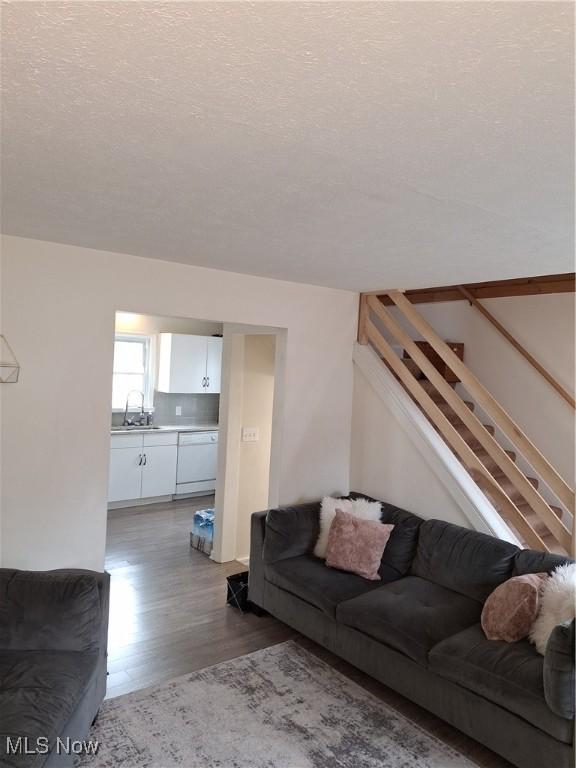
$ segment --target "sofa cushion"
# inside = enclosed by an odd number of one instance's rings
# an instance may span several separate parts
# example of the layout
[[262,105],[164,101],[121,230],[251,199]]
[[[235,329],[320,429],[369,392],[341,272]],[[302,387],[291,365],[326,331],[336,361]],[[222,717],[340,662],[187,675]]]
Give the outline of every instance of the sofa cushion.
[[263,559],[264,563],[270,564],[281,560],[294,557],[312,552],[318,537],[320,528],[319,518],[320,512],[320,501],[306,504],[290,506],[269,510],[266,517],[266,528],[263,549]]
[[47,737],[51,743],[62,733],[97,671],[98,653],[85,652],[1,651],[0,657],[0,765],[7,768],[42,765],[46,758],[46,754],[28,755],[6,755],[7,737],[29,737],[30,747],[36,747],[35,740],[40,737]]
[[544,691],[547,704],[558,716],[574,720],[576,708],[575,696],[576,692],[575,657],[575,619],[568,626],[560,625],[555,628],[549,638],[544,657]]
[[46,650],[61,651],[93,651],[99,648],[102,619],[98,583],[94,575],[59,572],[11,571],[0,574],[0,649],[24,651]]
[[420,526],[417,551],[410,573],[445,587],[475,600],[484,601],[498,585],[510,578],[518,548],[512,544],[490,536],[439,520],[427,520]]
[[438,585],[415,576],[408,576],[340,604],[335,614],[338,621],[398,650],[424,666],[427,665],[428,653],[438,642],[479,621],[482,607],[480,603]]
[[438,674],[474,692],[516,714],[560,741],[572,743],[573,722],[559,717],[552,712],[545,702],[543,676],[543,659],[526,639],[512,644],[501,641],[487,640],[479,623],[441,642],[431,650],[429,658],[430,668]]
[[[343,601],[355,597],[382,585],[382,581],[369,581],[359,576],[327,567],[322,560],[311,555],[304,555],[265,566],[265,576],[268,581],[322,610],[334,619],[337,605]],[[386,576],[390,579],[398,578],[395,572],[390,571]]]
[[372,581],[381,581],[379,570],[384,550],[394,526],[382,523],[378,520],[369,520],[360,518],[338,509],[330,528],[327,543],[325,564],[329,567],[353,573]]
[[[423,519],[412,513],[388,503],[381,502],[382,511],[381,522],[395,525],[390,538],[386,546],[382,560],[382,565],[393,568],[399,576],[406,576],[409,572],[417,549],[418,537],[418,532]],[[373,498],[354,492],[349,497],[354,498],[364,497],[374,502]]]

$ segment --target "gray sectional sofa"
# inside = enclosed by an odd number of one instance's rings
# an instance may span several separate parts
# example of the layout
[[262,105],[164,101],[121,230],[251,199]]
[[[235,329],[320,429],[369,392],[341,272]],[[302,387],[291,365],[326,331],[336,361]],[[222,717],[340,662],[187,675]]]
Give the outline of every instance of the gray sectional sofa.
[[[107,641],[109,602],[109,574],[89,571],[67,570],[41,572],[0,569],[0,767],[5,768],[35,768],[73,765],[73,755],[67,752],[70,740],[84,740],[105,696],[107,669]],[[62,742],[56,750],[58,737]]]
[[319,531],[319,502],[255,513],[252,518],[249,588],[250,601],[321,645],[476,739],[520,768],[572,768],[574,764],[574,624],[555,628],[543,658],[526,639],[512,644],[487,640],[479,624],[483,603],[496,586],[514,575],[551,570],[568,558],[519,548],[504,541],[439,520],[425,520],[384,502],[382,521],[395,525],[380,566],[381,581],[373,582],[329,567],[311,554]]

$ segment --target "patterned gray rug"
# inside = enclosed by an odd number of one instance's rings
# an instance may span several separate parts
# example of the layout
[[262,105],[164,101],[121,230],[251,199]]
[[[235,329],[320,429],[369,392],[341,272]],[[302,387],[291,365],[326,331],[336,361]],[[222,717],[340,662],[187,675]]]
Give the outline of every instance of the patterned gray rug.
[[100,744],[97,756],[83,758],[76,764],[84,768],[298,768],[474,768],[470,761],[424,731],[362,688],[293,642],[286,642],[176,679],[170,682],[104,702],[99,718],[89,736]]

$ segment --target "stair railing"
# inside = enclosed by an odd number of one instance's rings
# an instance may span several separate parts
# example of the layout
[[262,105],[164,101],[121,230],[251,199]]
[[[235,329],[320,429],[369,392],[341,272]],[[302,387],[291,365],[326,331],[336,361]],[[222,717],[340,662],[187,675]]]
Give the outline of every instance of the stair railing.
[[[439,431],[483,490],[495,498],[503,517],[513,525],[529,546],[545,550],[549,548],[514,502],[487,469],[413,374],[398,356],[372,320],[372,313],[403,348],[512,484],[560,546],[569,553],[574,549],[574,537],[550,506],[426,356],[375,295],[362,295],[360,306],[358,341],[363,344],[370,344],[386,362]],[[568,510],[574,515],[574,492],[547,461],[505,411],[405,297],[399,291],[388,291],[387,295],[460,380],[470,394],[533,467]]]
[[573,409],[576,408],[576,402],[574,398],[534,357],[486,308],[465,286],[459,285],[458,289],[462,296],[486,318],[499,332],[555,390],[564,400],[570,404]]

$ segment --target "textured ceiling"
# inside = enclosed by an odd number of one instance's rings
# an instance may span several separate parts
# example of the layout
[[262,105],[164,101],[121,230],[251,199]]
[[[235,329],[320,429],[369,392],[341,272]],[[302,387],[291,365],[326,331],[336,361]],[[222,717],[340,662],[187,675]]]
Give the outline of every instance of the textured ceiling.
[[89,2],[10,2],[3,6],[3,230],[12,234],[285,279],[353,289],[403,288],[570,271],[573,267],[573,3],[539,2],[204,2]]

